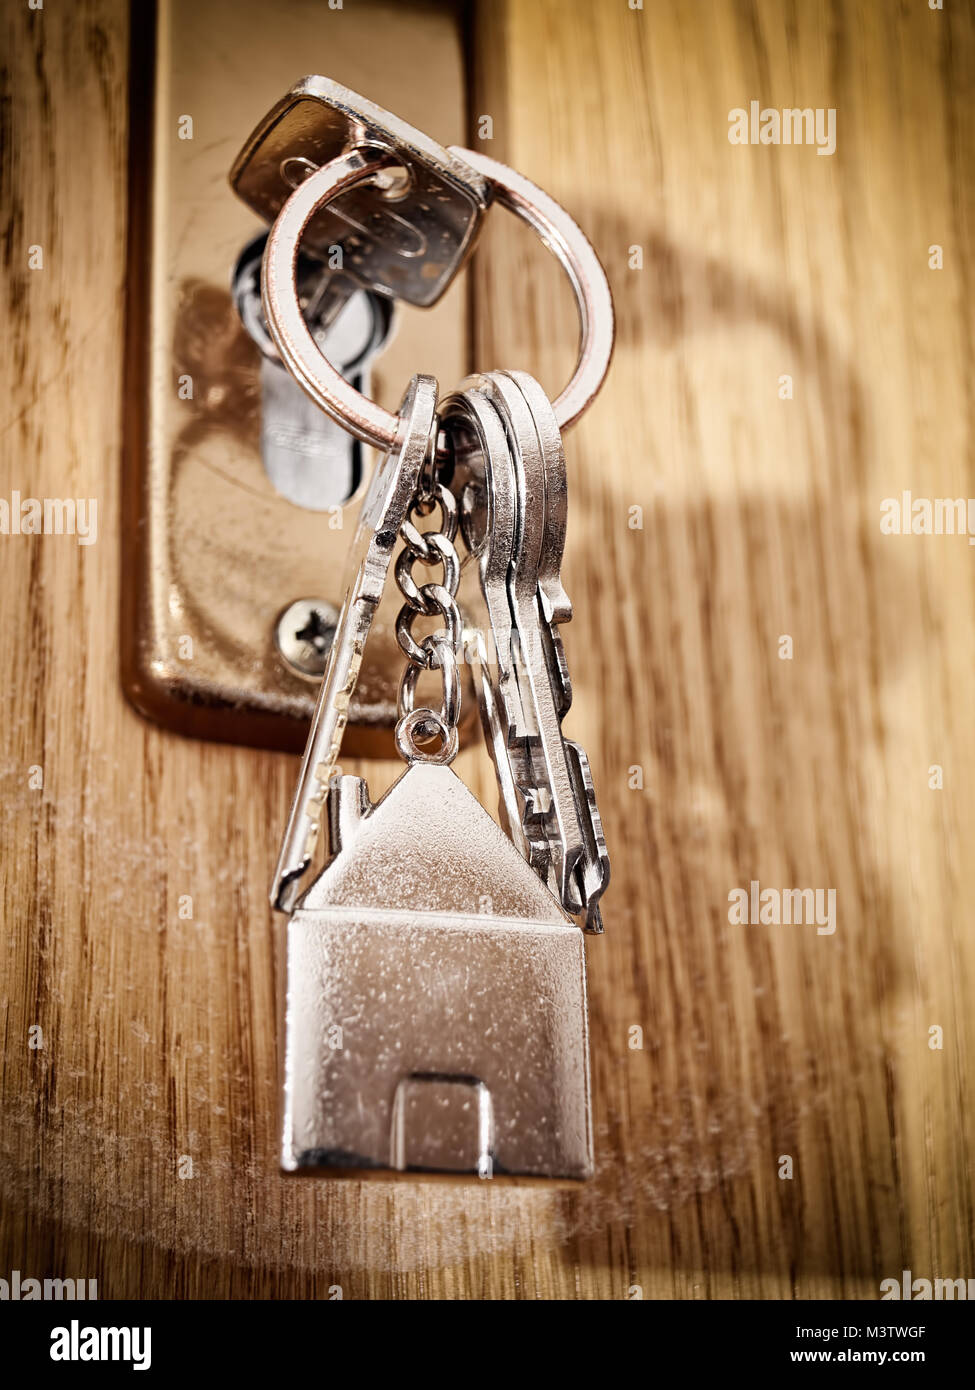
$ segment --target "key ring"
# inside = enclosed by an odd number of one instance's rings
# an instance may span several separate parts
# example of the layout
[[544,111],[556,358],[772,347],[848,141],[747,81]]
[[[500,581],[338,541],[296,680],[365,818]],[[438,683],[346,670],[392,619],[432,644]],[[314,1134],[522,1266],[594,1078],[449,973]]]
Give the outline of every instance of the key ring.
[[[398,163],[393,152],[379,147],[349,150],[313,172],[287,199],[269,233],[262,269],[262,300],[269,331],[281,358],[306,392],[328,415],[365,443],[387,450],[395,446],[401,418],[358,392],[323,356],[301,314],[295,290],[296,263],[301,240],[312,217],[342,193]],[[574,423],[593,400],[603,382],[612,353],[615,327],[612,299],[605,273],[585,234],[558,203],[528,179],[487,156],[458,147],[449,147],[449,152],[489,179],[495,199],[532,227],[561,264],[571,283],[578,309],[581,342],[576,368],[567,386],[553,403],[560,430]]]

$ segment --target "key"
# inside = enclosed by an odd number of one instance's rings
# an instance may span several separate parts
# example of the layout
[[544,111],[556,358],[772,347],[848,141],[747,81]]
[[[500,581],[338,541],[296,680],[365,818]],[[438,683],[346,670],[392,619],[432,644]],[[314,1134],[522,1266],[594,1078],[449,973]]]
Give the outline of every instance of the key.
[[[558,576],[558,567],[544,550],[552,529],[545,504],[545,462],[534,423],[517,383],[502,373],[473,378],[467,394],[481,394],[494,404],[505,426],[507,451],[515,477],[516,503],[515,539],[508,576],[508,595],[513,621],[510,656],[517,683],[518,699],[506,699],[503,681],[500,690],[507,716],[507,754],[520,804],[520,819],[531,862],[542,878],[551,878],[553,888],[569,911],[579,912],[582,904],[574,887],[576,865],[583,852],[583,839],[550,676],[541,661],[542,636],[538,601],[539,583],[544,573],[550,593],[554,584],[562,597],[556,601],[562,614],[568,607]],[[505,639],[495,630],[501,668]],[[493,461],[494,473],[500,472],[499,460]]]
[[427,308],[439,299],[472,252],[492,193],[491,183],[456,152],[444,148],[400,119],[332,79],[309,75],[298,82],[263,118],[238,155],[229,177],[238,196],[265,221],[272,224],[291,193],[310,173],[352,149],[389,151],[392,165],[406,171],[402,185],[354,187],[312,218],[305,240],[308,250],[327,261],[337,246],[342,248],[344,271],[361,284],[402,301]]
[[523,714],[523,690],[514,656],[518,643],[514,631],[509,581],[517,528],[520,518],[513,461],[503,421],[492,401],[480,391],[462,389],[444,403],[444,429],[450,434],[455,471],[454,488],[463,494],[462,519],[465,541],[472,556],[478,560],[482,596],[497,672],[496,686],[490,672],[485,642],[475,628],[467,653],[474,681],[483,732],[495,766],[500,792],[499,808],[509,835],[543,879],[548,875],[549,841],[526,810],[525,785],[532,780],[529,772],[515,767],[510,750],[511,739],[525,739],[535,727],[534,716]]
[[346,564],[347,588],[320,691],[270,895],[274,908],[289,912],[299,896],[301,880],[311,863],[322,820],[323,805],[334,770],[369,630],[382,593],[398,533],[417,490],[422,467],[430,450],[436,418],[437,387],[434,378],[418,375],[413,378],[400,410],[404,423],[402,439],[383,459],[372,479],[361,510],[355,536]]
[[[569,711],[572,699],[571,681],[558,625],[571,619],[573,608],[560,578],[567,523],[567,483],[564,452],[555,413],[543,389],[527,372],[513,371],[504,373],[518,385],[531,410],[544,461],[545,491],[545,539],[543,543],[543,562],[539,575],[539,595],[548,630],[543,630],[544,653],[556,695],[560,719]],[[597,903],[609,881],[609,859],[588,758],[583,748],[577,742],[565,740],[568,765],[586,847],[577,869],[589,932],[602,932],[602,919]]]
[[575,868],[584,850],[576,800],[569,773],[551,675],[543,659],[539,583],[549,561],[543,552],[547,529],[544,461],[532,414],[515,381],[500,372],[482,378],[505,423],[516,483],[518,521],[509,576],[509,594],[517,639],[511,651],[521,691],[520,720],[508,724],[509,753],[516,761],[515,780],[525,799],[523,822],[529,841],[539,837],[546,846],[538,868],[553,878],[557,895],[570,912],[582,908],[574,887]]
[[[587,758],[579,745],[564,739],[560,724],[571,703],[571,687],[558,625],[571,617],[571,605],[561,580],[567,501],[564,453],[552,409],[538,384],[521,373],[493,373],[468,380],[445,407],[445,427],[459,445],[457,486],[462,489],[466,540],[477,551],[483,592],[497,650],[498,682],[496,694],[484,659],[472,663],[485,736],[495,762],[505,819],[512,837],[571,914],[585,913],[589,931],[603,930],[597,902],[608,881],[609,864]],[[482,415],[489,403],[505,431],[504,445],[515,484],[515,524],[507,577],[508,610],[504,612],[487,576],[497,577],[510,550],[506,533],[496,548],[483,493],[493,493],[499,479],[508,480],[496,424],[490,429]],[[476,446],[455,425],[478,399],[482,416]]]
[[464,494],[461,515],[464,539],[472,558],[477,559],[481,588],[497,664],[499,690],[511,722],[519,719],[520,692],[511,660],[513,623],[508,584],[517,520],[517,503],[515,479],[503,422],[491,402],[477,392],[467,393],[462,390],[444,402],[442,416],[444,428],[450,435],[454,471],[454,491]]
[[[288,373],[271,339],[260,303],[260,269],[267,236],[262,233],[243,248],[232,276],[232,293],[241,321],[261,352],[261,456],[269,479],[279,493],[297,505],[313,510],[325,510],[345,502],[358,489],[363,469],[363,446],[317,407]],[[394,317],[393,302],[356,286],[355,282],[307,256],[299,256],[298,286],[303,312],[319,346],[357,390],[368,391],[371,360],[384,348],[392,333]]]

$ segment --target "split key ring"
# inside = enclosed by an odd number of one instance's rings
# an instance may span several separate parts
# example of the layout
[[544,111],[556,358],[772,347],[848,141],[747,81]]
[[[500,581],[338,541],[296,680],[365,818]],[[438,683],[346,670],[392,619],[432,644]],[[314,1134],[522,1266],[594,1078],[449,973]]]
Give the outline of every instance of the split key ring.
[[[343,152],[316,169],[294,189],[278,212],[267,241],[262,270],[262,300],[270,334],[283,361],[309,396],[333,419],[362,441],[387,451],[395,446],[401,432],[401,418],[357,391],[324,357],[302,315],[296,288],[296,266],[300,246],[310,222],[343,193],[401,165],[409,172],[408,160],[384,143],[366,143]],[[580,323],[580,346],[576,368],[567,386],[553,403],[560,430],[574,423],[588,407],[602,385],[612,353],[615,329],[612,299],[605,272],[585,234],[559,204],[528,179],[487,156],[458,147],[449,147],[446,152],[455,168],[467,166],[486,187],[488,200],[497,201],[531,226],[562,265],[572,285]]]

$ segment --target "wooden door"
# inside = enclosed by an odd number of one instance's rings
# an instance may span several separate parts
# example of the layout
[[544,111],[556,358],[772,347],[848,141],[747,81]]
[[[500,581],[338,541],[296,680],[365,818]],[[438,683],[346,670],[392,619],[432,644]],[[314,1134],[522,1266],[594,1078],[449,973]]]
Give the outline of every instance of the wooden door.
[[[5,4],[3,441],[1,497],[98,498],[97,543],[66,536],[0,534],[6,696],[0,725],[3,1069],[0,1120],[0,1272],[97,1278],[101,1297],[516,1298],[877,1297],[882,1278],[973,1275],[973,800],[975,628],[970,540],[947,533],[888,534],[904,499],[967,499],[972,486],[973,13],[962,4],[668,0],[497,0],[451,20],[469,61],[469,130],[432,132],[510,162],[565,204],[596,244],[615,290],[619,341],[606,390],[567,440],[572,501],[565,578],[577,612],[567,640],[576,694],[569,727],[590,751],[614,868],[603,937],[588,944],[598,1174],[585,1189],[286,1181],[274,1168],[276,1093],[271,928],[265,894],[296,771],[293,756],[186,740],[144,722],[123,700],[117,671],[129,19],[123,0],[86,0],[70,7]],[[472,362],[525,367],[557,389],[576,341],[571,299],[529,234],[498,212],[472,269]],[[835,111],[835,144],[731,143],[729,112],[765,108]],[[821,890],[822,922],[737,922],[734,891],[768,890]],[[470,750],[458,769],[494,805],[485,754]],[[379,784],[394,767],[361,764]],[[343,77],[310,52],[307,67]]]

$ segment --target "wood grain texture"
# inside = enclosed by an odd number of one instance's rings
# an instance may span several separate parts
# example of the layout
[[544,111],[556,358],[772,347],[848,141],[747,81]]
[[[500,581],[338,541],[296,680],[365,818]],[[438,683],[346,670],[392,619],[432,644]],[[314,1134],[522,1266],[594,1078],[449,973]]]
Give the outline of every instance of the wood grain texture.
[[[975,25],[967,5],[721,0],[691,5],[512,0],[482,6],[476,30],[472,117],[492,115],[495,137],[481,146],[540,182],[580,219],[610,271],[620,321],[617,354],[604,394],[567,440],[572,498],[565,576],[577,613],[566,639],[577,693],[568,726],[589,747],[614,864],[605,937],[589,947],[598,1174],[586,1191],[286,1182],[276,1174],[272,953],[265,891],[296,768],[290,757],[186,742],[145,725],[123,702],[117,682],[118,474],[125,210],[126,16],[120,0],[86,0],[63,10],[4,6],[4,310],[3,494],[98,497],[99,542],[0,536],[6,697],[0,729],[3,1061],[0,1271],[98,1278],[101,1296],[299,1296],[507,1298],[708,1297],[876,1296],[884,1276],[973,1277],[973,1200],[972,684],[975,654],[972,554],[963,537],[881,535],[882,498],[972,493],[971,287]],[[572,355],[572,303],[528,235],[497,213],[474,272],[477,364],[527,367],[556,389]],[[837,108],[837,150],[729,145],[728,111],[750,102]],[[764,886],[836,889],[837,928],[729,925],[728,892],[755,879]],[[471,752],[459,770],[487,795],[486,763]],[[27,270],[28,246],[44,245],[44,271]],[[944,246],[944,270],[928,269],[930,244]],[[781,375],[793,376],[794,400],[778,399]],[[944,767],[944,789],[929,789],[930,765]],[[45,1047],[28,1050],[28,1029],[41,1025]],[[182,894],[193,896],[193,921],[177,916]],[[176,1177],[184,1153],[197,1176]]]

